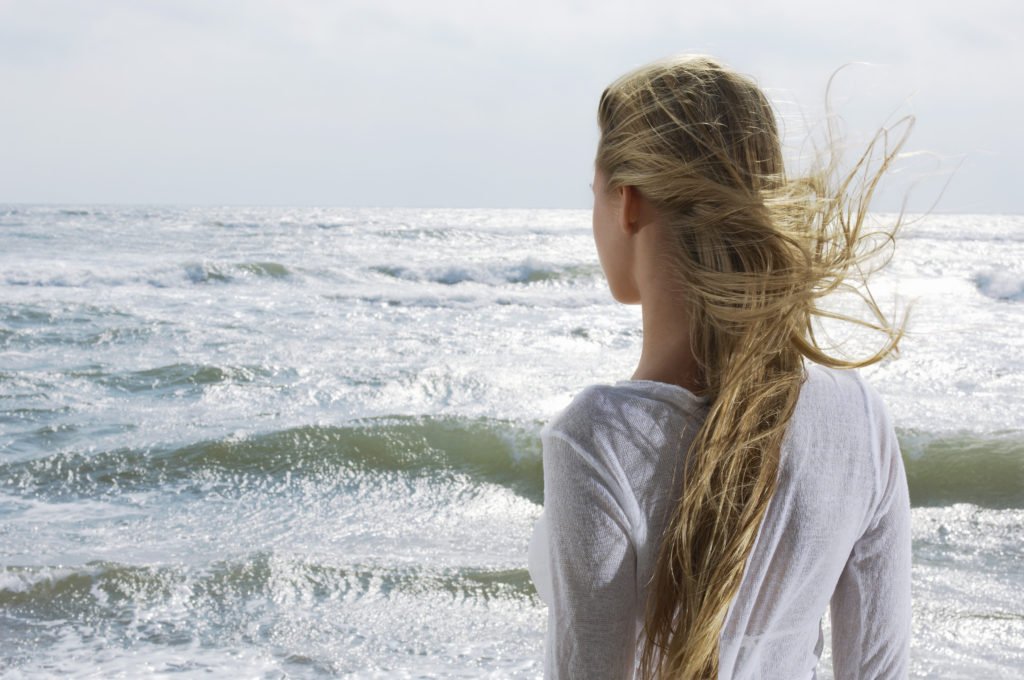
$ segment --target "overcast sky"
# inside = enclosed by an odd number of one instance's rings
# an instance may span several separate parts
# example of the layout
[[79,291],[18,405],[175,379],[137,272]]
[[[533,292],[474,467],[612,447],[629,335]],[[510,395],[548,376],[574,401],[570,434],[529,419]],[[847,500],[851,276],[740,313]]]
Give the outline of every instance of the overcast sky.
[[[495,3],[454,0],[0,0],[0,202],[254,204],[435,207],[588,207],[596,129],[594,109],[602,88],[622,72],[662,56],[685,51],[710,53],[757,80],[779,104],[794,149],[805,136],[800,119],[820,120],[827,77],[846,62],[869,62],[840,71],[833,97],[854,145],[883,122],[911,112],[918,120],[907,148],[930,152],[909,162],[897,180],[919,184],[912,208],[923,209],[951,179],[936,208],[940,212],[1024,213],[1022,183],[1024,83],[1024,3],[997,1],[890,0],[761,2],[522,0]],[[895,184],[878,207],[891,210],[904,188]]]

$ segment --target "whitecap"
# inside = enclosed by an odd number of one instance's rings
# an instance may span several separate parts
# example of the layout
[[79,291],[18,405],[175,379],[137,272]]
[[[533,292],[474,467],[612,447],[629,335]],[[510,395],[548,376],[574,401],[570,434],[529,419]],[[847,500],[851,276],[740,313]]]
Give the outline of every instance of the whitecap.
[[1018,301],[1024,300],[1024,274],[1005,271],[988,271],[975,274],[972,280],[983,295],[997,300]]

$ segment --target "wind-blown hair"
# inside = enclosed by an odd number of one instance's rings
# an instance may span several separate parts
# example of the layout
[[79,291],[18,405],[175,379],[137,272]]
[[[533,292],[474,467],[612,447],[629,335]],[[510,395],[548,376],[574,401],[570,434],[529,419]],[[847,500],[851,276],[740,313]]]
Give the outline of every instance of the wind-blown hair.
[[[873,191],[910,132],[912,117],[880,131],[848,171],[841,171],[836,139],[831,136],[825,154],[803,176],[787,178],[772,104],[753,81],[704,56],[687,56],[655,63],[627,74],[608,87],[600,99],[598,118],[601,136],[595,163],[608,180],[603,190],[632,186],[652,204],[674,247],[664,255],[690,319],[691,344],[699,369],[700,391],[709,398],[709,412],[687,453],[681,499],[669,521],[649,587],[640,667],[643,678],[717,678],[719,638],[765,512],[775,491],[782,443],[804,379],[803,358],[832,367],[861,367],[878,361],[896,349],[904,325],[888,322],[863,283],[892,243],[903,213],[886,229],[869,233],[863,228]],[[833,356],[818,344],[812,324],[815,317],[839,318],[882,331],[881,349],[860,361]],[[875,317],[865,322],[820,307],[820,299],[841,288],[858,294]],[[891,145],[889,136],[897,126],[904,129]]]

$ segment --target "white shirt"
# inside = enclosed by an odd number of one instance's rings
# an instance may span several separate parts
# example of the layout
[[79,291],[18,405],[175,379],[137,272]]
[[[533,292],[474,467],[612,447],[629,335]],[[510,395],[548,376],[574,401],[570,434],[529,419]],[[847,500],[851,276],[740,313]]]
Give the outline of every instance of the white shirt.
[[[891,418],[877,393],[854,371],[840,371],[807,363],[807,376],[783,441],[777,490],[767,509],[720,637],[719,678],[814,678],[823,643],[820,619],[831,602],[833,668],[837,680],[906,677],[910,631],[910,509],[905,473]],[[631,380],[587,387],[542,430],[545,503],[529,545],[529,569],[539,594],[549,607],[545,652],[545,677],[591,680],[633,678],[639,654],[648,583],[651,579],[662,533],[682,491],[673,474],[707,412],[706,403],[682,387],[659,382]]]

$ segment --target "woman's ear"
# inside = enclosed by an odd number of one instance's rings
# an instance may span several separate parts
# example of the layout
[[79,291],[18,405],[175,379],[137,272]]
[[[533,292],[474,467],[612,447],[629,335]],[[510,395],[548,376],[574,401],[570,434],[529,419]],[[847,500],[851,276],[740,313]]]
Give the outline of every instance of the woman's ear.
[[630,186],[624,186],[618,188],[620,198],[618,220],[620,228],[628,235],[632,235],[638,233],[642,227],[654,220],[654,212],[649,203],[636,187]]
[[618,188],[619,198],[618,224],[626,235],[632,235],[639,230],[636,218],[637,198],[639,197],[635,187],[629,186],[623,186]]

